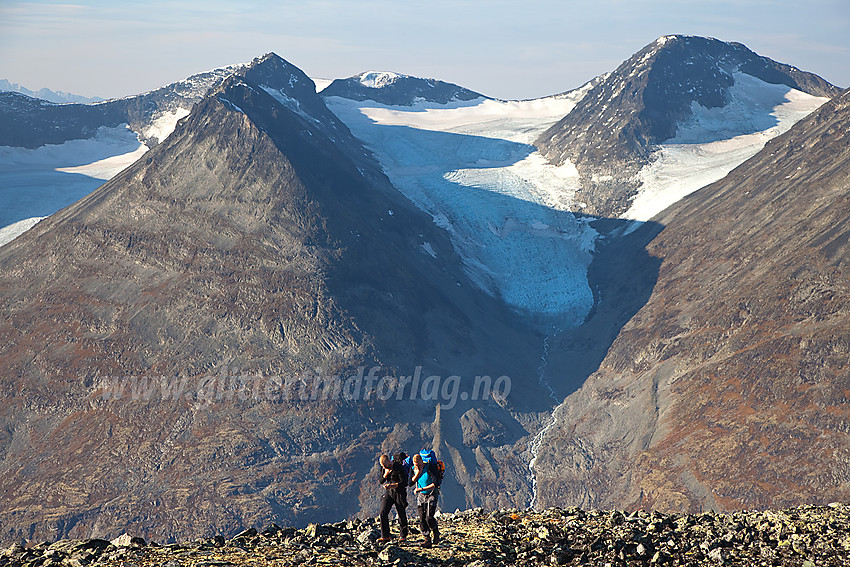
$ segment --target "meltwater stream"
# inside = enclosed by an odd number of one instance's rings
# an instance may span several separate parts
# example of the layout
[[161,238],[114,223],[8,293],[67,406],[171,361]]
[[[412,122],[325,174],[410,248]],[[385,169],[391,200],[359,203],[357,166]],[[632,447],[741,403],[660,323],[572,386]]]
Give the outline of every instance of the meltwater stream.
[[[393,185],[448,233],[470,279],[487,292],[549,324],[556,319],[559,330],[582,324],[592,308],[594,299],[586,276],[599,233],[589,225],[593,218],[573,215],[576,191],[580,186],[578,173],[571,164],[557,167],[550,165],[531,144],[540,133],[568,113],[584,93],[532,101],[506,102],[481,99],[445,105],[422,102],[410,107],[388,106],[371,101],[359,102],[328,96],[325,103],[374,154]],[[532,488],[531,507],[537,506],[538,494],[535,466],[546,432],[556,424],[554,412],[529,443],[528,478]],[[543,340],[537,379],[558,407],[561,403],[546,376],[549,354],[549,336]],[[546,329],[551,335],[558,329]]]
[[[533,510],[536,507],[538,495],[536,474],[534,468],[543,439],[547,431],[556,423],[555,413],[554,411],[547,419],[546,425],[533,437],[529,445],[529,451],[532,455],[528,465],[529,471],[529,478],[532,489],[532,498],[530,506]],[[561,402],[557,397],[547,378],[545,372],[548,364],[549,338],[548,336],[544,338],[542,352],[540,362],[537,373],[539,383],[549,391],[549,395],[556,403],[556,409]]]

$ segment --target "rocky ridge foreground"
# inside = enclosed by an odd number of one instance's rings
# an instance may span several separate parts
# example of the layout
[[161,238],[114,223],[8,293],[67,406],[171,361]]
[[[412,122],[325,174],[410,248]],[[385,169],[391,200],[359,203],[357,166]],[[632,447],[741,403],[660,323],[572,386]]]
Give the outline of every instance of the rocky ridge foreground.
[[812,567],[846,565],[850,559],[850,506],[835,503],[822,507],[810,506],[778,511],[740,511],[728,514],[705,513],[700,515],[610,511],[554,508],[543,511],[500,510],[487,513],[481,508],[443,515],[439,518],[443,541],[432,548],[421,548],[419,535],[385,545],[378,544],[378,521],[374,518],[327,524],[312,524],[302,529],[272,525],[260,532],[252,528],[227,541],[220,536],[181,543],[161,545],[125,534],[111,542],[99,539],[71,540],[39,544],[28,549],[16,543],[0,554],[0,567],[80,565],[166,566],[219,567],[260,564],[284,565],[461,565],[476,566],[541,565],[764,565]]

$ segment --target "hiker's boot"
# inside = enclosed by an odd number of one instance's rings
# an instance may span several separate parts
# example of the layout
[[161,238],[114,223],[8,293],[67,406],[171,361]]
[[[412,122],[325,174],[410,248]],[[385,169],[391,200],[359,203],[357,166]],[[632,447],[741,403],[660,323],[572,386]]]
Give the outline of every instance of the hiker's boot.
[[425,548],[429,548],[432,547],[432,542],[431,538],[427,537],[426,537],[424,541],[423,543],[422,541],[421,547]]

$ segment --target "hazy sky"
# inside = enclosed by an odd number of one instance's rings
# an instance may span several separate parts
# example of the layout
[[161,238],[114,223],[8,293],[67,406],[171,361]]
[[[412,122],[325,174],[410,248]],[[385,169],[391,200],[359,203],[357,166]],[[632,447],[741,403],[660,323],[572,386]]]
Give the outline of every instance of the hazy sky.
[[850,0],[582,0],[395,0],[319,0],[263,2],[257,1],[188,0],[146,1],[97,0],[65,3],[0,0],[0,77],[34,90],[43,87],[89,96],[114,97],[140,93],[209,69],[247,61],[272,50],[316,78],[346,77],[367,70],[386,70],[450,81],[497,98],[533,98],[571,89],[611,69],[662,34],[702,35],[743,43],[757,53],[817,74],[842,87],[850,86]]

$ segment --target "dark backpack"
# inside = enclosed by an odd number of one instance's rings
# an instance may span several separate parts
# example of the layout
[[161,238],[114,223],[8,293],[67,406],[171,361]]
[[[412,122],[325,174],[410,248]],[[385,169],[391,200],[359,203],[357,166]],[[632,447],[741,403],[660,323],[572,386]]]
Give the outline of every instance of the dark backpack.
[[410,485],[410,483],[412,476],[412,460],[403,451],[394,456],[393,460],[394,468],[399,470],[401,474],[397,475],[400,477],[397,481],[399,485],[399,488],[405,488]]

